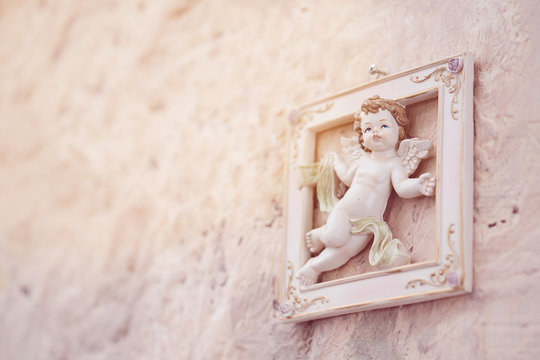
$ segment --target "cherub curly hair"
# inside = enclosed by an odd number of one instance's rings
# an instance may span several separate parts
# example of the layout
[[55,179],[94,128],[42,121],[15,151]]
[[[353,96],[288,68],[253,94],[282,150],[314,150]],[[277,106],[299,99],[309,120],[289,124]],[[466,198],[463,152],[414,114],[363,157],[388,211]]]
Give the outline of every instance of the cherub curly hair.
[[361,129],[361,119],[362,113],[368,114],[369,113],[376,113],[382,109],[387,110],[391,113],[399,127],[399,136],[398,140],[400,141],[408,137],[407,132],[407,127],[409,123],[409,119],[407,118],[405,109],[394,100],[388,99],[383,99],[376,95],[364,101],[359,111],[354,114],[355,121],[354,124],[354,131],[359,132],[358,141],[363,150],[370,152],[370,150],[363,145],[363,133]]

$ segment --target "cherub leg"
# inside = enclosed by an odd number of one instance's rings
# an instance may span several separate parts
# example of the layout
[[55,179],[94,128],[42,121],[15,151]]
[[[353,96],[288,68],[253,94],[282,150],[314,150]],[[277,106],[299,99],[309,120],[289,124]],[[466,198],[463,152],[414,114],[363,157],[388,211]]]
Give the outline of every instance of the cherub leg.
[[303,286],[311,285],[317,282],[320,273],[338,268],[343,265],[351,258],[356,255],[366,247],[370,240],[370,234],[363,234],[361,235],[349,235],[349,239],[343,247],[328,247],[323,250],[319,256],[309,259],[306,263],[300,270],[297,276]]
[[310,265],[315,272],[319,273],[335,269],[343,265],[351,258],[364,249],[369,242],[370,238],[370,234],[363,234],[361,235],[350,235],[350,238],[344,246],[336,248],[326,248],[318,257],[311,259],[313,260]]
[[296,277],[300,282],[303,286],[308,286],[313,284],[317,282],[320,272],[314,269],[312,265],[312,264],[315,259],[316,258],[310,258],[299,271]]
[[325,226],[321,228],[320,235],[320,241],[327,247],[339,247],[344,245],[348,240],[350,236],[351,225],[350,222],[349,217],[344,211],[339,209],[335,209],[330,215]]
[[347,234],[347,240],[343,246],[339,247],[327,247],[317,256],[308,260],[304,266],[299,271],[297,277],[300,281],[302,285],[307,286],[316,283],[321,272],[329,271],[337,268],[343,265],[352,257],[356,255],[366,247],[370,239],[370,235],[366,234],[358,235]]
[[311,253],[315,254],[321,251],[324,247],[341,246],[348,238],[351,226],[347,214],[341,210],[335,209],[330,215],[327,221],[326,225],[312,230],[305,234],[305,238],[306,244]]
[[305,238],[306,244],[311,253],[315,254],[316,253],[320,252],[324,247],[324,245],[320,239],[320,235],[322,231],[324,226],[312,230],[307,233],[306,232]]
[[305,286],[311,285],[317,282],[320,271],[315,270],[313,266],[313,261],[324,253],[326,249],[320,255],[314,258],[310,258],[299,271],[296,277],[304,287]]

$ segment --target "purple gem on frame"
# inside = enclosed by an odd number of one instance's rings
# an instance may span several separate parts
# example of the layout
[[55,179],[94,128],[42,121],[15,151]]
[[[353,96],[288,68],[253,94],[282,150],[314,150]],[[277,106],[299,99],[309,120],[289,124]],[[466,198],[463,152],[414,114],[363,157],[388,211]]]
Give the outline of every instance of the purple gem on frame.
[[447,275],[446,277],[449,285],[452,287],[456,287],[460,285],[460,281],[458,276],[456,272],[450,271]]
[[448,68],[450,72],[455,74],[460,72],[462,68],[462,58],[458,57],[457,58],[453,58],[448,61]]
[[290,124],[292,124],[293,125],[297,123],[301,115],[300,112],[296,110],[292,110],[289,114],[289,119],[288,117]]
[[287,318],[291,317],[294,313],[294,311],[292,307],[288,304],[284,303],[279,306],[279,311],[282,316]]

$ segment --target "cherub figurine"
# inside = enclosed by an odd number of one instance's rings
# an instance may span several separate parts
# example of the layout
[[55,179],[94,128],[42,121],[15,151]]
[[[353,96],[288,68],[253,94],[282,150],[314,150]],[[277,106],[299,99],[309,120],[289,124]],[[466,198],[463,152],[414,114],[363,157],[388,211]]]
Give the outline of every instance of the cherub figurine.
[[[334,153],[327,154],[323,160],[335,173],[340,180],[349,187],[341,199],[335,198],[335,205],[327,207],[330,214],[325,225],[310,231],[305,235],[306,244],[312,254],[320,254],[309,259],[296,276],[304,287],[316,283],[320,274],[340,267],[366,247],[372,236],[366,229],[376,235],[370,255],[370,264],[388,267],[408,264],[411,258],[398,239],[391,240],[391,233],[382,219],[393,187],[397,194],[403,198],[411,198],[423,195],[430,196],[434,195],[435,179],[430,173],[424,173],[418,178],[408,178],[416,169],[421,159],[426,158],[431,144],[428,140],[407,139],[407,126],[409,122],[404,108],[395,101],[374,96],[366,100],[355,115],[354,130],[359,133],[357,149],[344,149],[350,154],[344,161]],[[380,233],[384,234],[385,238],[381,246]],[[390,252],[389,247],[395,254],[381,254]],[[320,190],[318,186],[317,192],[320,199]],[[330,197],[334,196],[332,188]],[[374,254],[375,250],[381,253]]]

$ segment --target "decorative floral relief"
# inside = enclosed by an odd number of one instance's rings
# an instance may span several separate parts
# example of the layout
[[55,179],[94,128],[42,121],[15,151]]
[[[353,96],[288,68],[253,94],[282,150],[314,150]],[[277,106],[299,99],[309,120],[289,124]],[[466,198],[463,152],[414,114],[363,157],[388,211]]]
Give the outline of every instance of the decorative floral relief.
[[458,120],[458,111],[455,106],[458,104],[458,96],[461,85],[461,80],[457,75],[462,69],[462,58],[451,58],[448,63],[448,68],[442,67],[437,69],[424,77],[416,76],[411,76],[410,80],[416,83],[420,83],[432,77],[437,82],[441,81],[448,89],[450,94],[453,94],[451,106],[451,115],[454,120]]
[[312,121],[316,113],[323,113],[331,109],[334,103],[333,102],[329,102],[320,107],[313,110],[308,110],[301,113],[296,110],[291,111],[289,115],[289,121],[293,127],[293,146],[292,153],[293,163],[297,165],[298,153],[298,143],[300,140],[302,131],[307,124]]
[[292,283],[294,275],[294,267],[291,261],[288,261],[287,269],[289,271],[286,296],[288,301],[286,303],[280,304],[279,308],[279,312],[282,317],[289,318],[293,316],[297,312],[302,312],[314,305],[318,303],[323,304],[330,302],[325,296],[320,296],[310,300],[307,298],[301,298],[297,293],[297,288]]
[[453,287],[457,287],[461,285],[461,280],[456,270],[458,269],[459,259],[451,241],[451,235],[455,233],[454,228],[455,224],[451,224],[448,229],[447,238],[448,245],[452,253],[445,256],[446,261],[440,269],[430,274],[429,280],[421,279],[416,279],[409,281],[405,287],[406,289],[410,288],[414,288],[417,286],[429,285],[438,287],[447,284]]

